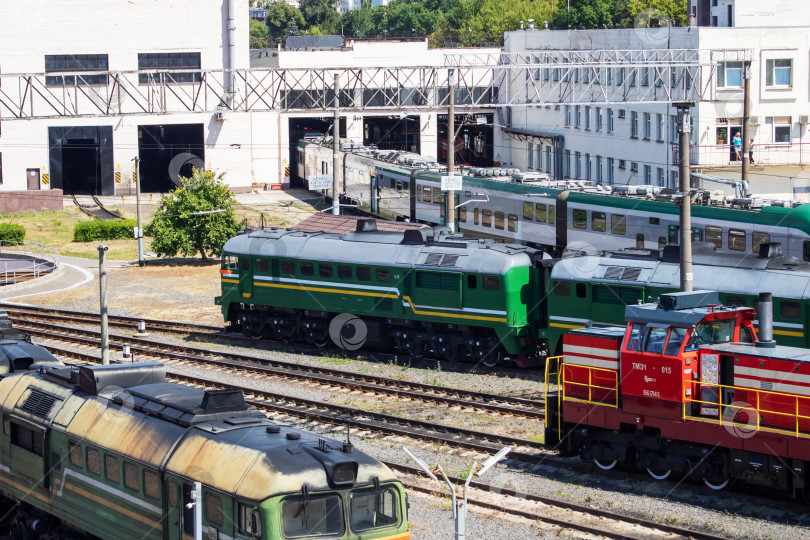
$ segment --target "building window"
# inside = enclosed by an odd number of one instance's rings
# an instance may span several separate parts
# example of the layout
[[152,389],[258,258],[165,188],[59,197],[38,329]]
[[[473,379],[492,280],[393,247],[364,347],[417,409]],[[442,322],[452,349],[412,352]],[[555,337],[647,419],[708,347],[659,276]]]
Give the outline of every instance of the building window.
[[[630,170],[633,172],[638,172],[638,162],[630,162]],[[621,167],[621,162],[620,164],[620,169]]]
[[601,184],[603,179],[602,172],[602,157],[600,156],[596,156],[596,182]]
[[581,106],[577,104],[574,108],[574,116],[575,128],[578,129],[581,127]]
[[564,176],[570,178],[571,174],[571,154],[570,150],[565,150]]
[[585,106],[584,109],[584,129],[586,130],[590,130],[591,122],[591,107],[589,106]]
[[534,168],[533,157],[534,159],[534,144],[532,143],[528,143],[527,157],[528,161],[527,166],[530,169]]
[[631,116],[630,120],[631,124],[631,133],[630,138],[638,138],[638,113],[635,111],[631,111]]
[[647,87],[645,86],[649,86],[649,67],[642,67],[641,70],[641,85]]
[[596,107],[594,111],[595,117],[595,129],[598,133],[602,131],[602,114],[601,107]]
[[550,146],[546,146],[545,148],[545,152],[546,156],[545,155],[546,172],[551,173],[552,169],[551,151],[551,147]]
[[772,139],[774,143],[791,143],[791,117],[766,117],[766,124],[772,133]]
[[614,130],[614,126],[613,109],[608,108],[606,111],[607,119],[607,133],[613,134]]
[[613,185],[615,180],[614,173],[614,158],[610,157],[607,160],[607,185]]
[[580,180],[581,176],[581,155],[579,151],[575,152],[575,178]]
[[665,187],[665,173],[663,168],[659,167],[657,169],[657,185],[661,187]]
[[729,61],[727,62],[719,62],[717,74],[717,86],[720,88],[741,88],[743,85],[743,61]]
[[[139,74],[139,84],[145,84],[152,82],[173,82],[188,83],[201,81],[201,72],[190,70],[201,69],[201,57],[200,52],[194,53],[138,53],[138,67],[139,71],[154,70],[161,70],[161,72],[142,73]],[[165,70],[172,70],[169,72],[162,72]]]
[[644,139],[649,140],[651,137],[651,114],[646,112],[643,115],[643,129]]
[[779,86],[788,87],[792,85],[792,59],[768,59],[766,62],[766,86]]
[[659,142],[663,142],[664,132],[664,114],[657,114],[656,119],[656,140]]
[[618,168],[621,169],[625,169],[626,167],[626,160],[622,159],[618,160]]
[[679,184],[678,177],[678,171],[670,171],[670,185],[667,187],[673,188],[677,188]]
[[651,175],[651,169],[652,169],[650,165],[644,165],[644,182],[646,185],[650,185],[652,180]]
[[[79,72],[108,71],[108,54],[80,54],[78,55],[45,55],[45,73],[72,73]],[[107,75],[84,74],[80,75],[61,75],[46,75],[45,82],[47,86],[75,85],[106,85],[108,81]]]
[[536,171],[540,171],[542,167],[542,148],[543,148],[541,144],[537,144],[536,155]]
[[569,126],[571,125],[571,106],[569,105],[565,105],[564,108],[564,126],[568,127]]
[[592,165],[591,158],[590,154],[586,153],[585,156],[585,179],[589,181],[592,180]]

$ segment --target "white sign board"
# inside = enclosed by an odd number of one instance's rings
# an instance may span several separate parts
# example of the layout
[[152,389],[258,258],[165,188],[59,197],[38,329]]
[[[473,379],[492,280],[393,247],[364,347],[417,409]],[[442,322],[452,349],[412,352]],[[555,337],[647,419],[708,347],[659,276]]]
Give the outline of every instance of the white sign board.
[[462,190],[462,176],[456,173],[452,176],[441,176],[441,191],[456,190]]
[[333,185],[333,178],[331,174],[326,174],[324,175],[312,175],[307,178],[308,182],[308,188],[311,190],[327,190],[332,189]]

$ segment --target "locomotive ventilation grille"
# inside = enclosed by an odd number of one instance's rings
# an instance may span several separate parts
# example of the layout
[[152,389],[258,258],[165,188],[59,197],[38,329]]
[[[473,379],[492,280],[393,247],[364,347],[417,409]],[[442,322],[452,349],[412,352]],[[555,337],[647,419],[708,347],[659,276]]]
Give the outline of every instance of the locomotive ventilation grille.
[[39,389],[35,388],[30,388],[30,393],[28,397],[20,408],[23,411],[43,419],[46,419],[58,398]]
[[457,266],[460,256],[455,254],[431,253],[427,255],[423,264],[427,266],[435,266],[450,267]]
[[641,268],[614,266],[609,266],[605,270],[604,279],[627,280],[630,281],[637,281],[641,273]]

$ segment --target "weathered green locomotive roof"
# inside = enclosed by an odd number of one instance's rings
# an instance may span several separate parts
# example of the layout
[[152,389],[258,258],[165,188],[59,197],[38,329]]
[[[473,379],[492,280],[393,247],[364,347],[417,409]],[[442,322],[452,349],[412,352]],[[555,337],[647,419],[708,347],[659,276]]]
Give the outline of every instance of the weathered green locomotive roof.
[[522,246],[503,244],[482,240],[468,240],[455,236],[438,236],[438,241],[421,244],[405,244],[405,232],[356,232],[343,235],[276,229],[266,229],[239,235],[227,241],[223,251],[227,254],[245,254],[256,257],[273,257],[355,264],[394,266],[410,268],[423,267],[438,268],[429,263],[429,256],[434,254],[433,261],[439,254],[459,256],[452,265],[441,264],[440,269],[495,274],[505,274],[511,267],[531,265],[535,250]]
[[[160,468],[242,498],[259,501],[273,495],[299,491],[305,482],[311,491],[329,489],[328,464],[337,461],[355,462],[358,466],[356,484],[369,484],[375,476],[382,482],[396,479],[386,466],[356,449],[350,454],[342,452],[342,443],[314,435],[291,427],[277,425],[261,415],[243,414],[244,408],[229,397],[217,401],[221,414],[191,425],[180,425],[166,410],[149,407],[156,403],[180,411],[198,412],[205,407],[205,391],[173,383],[146,384],[129,388],[102,389],[98,395],[89,394],[67,379],[60,385],[58,377],[48,378],[36,370],[0,377],[0,403],[4,412],[66,433],[70,436],[156,468]],[[38,406],[32,413],[26,405],[31,395],[37,398]]]

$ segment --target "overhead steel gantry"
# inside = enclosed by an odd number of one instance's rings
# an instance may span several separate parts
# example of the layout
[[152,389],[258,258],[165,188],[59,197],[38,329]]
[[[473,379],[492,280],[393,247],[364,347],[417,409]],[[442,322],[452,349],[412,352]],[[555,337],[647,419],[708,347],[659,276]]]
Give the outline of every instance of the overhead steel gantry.
[[334,74],[339,76],[340,107],[347,111],[434,110],[448,107],[448,78],[451,68],[456,72],[455,104],[461,107],[490,108],[568,104],[617,104],[712,101],[718,62],[750,60],[751,50],[649,50],[536,50],[514,53],[459,52],[446,54],[442,66],[253,69],[245,70],[194,70],[192,77],[188,71],[73,72],[0,75],[0,120],[17,120],[195,113],[332,110]]

